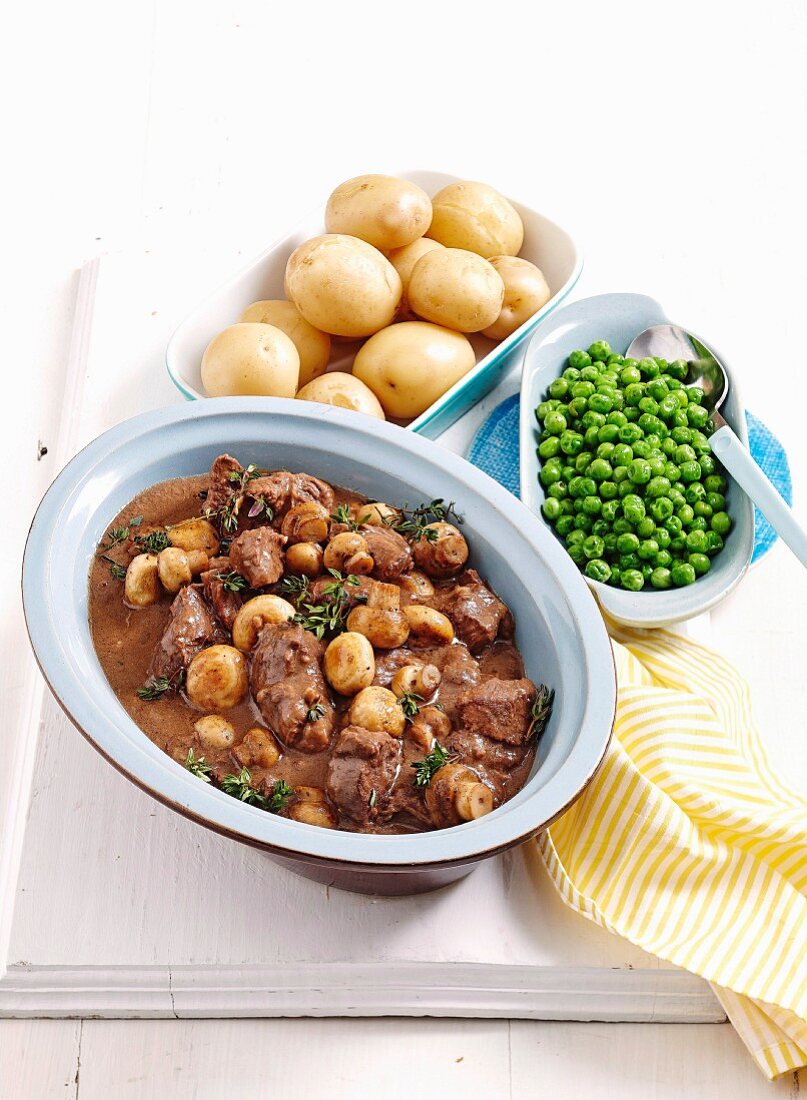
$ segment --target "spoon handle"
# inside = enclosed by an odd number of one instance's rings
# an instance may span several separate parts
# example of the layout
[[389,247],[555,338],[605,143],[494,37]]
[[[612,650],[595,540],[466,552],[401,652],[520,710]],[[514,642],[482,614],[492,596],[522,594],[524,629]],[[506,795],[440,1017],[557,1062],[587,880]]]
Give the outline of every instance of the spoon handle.
[[718,457],[735,480],[750,498],[782,539],[806,568],[807,566],[807,534],[797,521],[791,509],[754,460],[748,450],[729,426],[725,425],[717,430],[709,439],[711,450]]

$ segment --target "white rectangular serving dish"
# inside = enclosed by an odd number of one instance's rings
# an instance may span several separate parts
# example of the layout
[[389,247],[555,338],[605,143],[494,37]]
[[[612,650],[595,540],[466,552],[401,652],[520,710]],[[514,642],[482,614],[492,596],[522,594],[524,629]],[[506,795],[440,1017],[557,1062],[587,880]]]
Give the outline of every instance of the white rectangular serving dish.
[[[582,271],[582,259],[571,237],[560,226],[523,204],[511,200],[523,221],[525,233],[521,256],[539,266],[553,294],[548,303],[506,339],[496,343],[480,335],[472,337],[478,364],[428,409],[408,425],[410,429],[435,439],[496,385],[520,355],[523,343],[536,327],[572,290]],[[300,243],[325,231],[319,215],[304,223],[262,253],[232,279],[206,298],[175,330],[166,349],[166,364],[170,377],[182,394],[191,400],[205,397],[199,370],[204,349],[215,334],[235,322],[245,307],[260,299],[285,298],[284,277],[287,258]],[[416,170],[396,174],[420,186],[431,195],[461,177],[435,172]],[[358,343],[343,344],[344,352],[328,369],[349,370]]]

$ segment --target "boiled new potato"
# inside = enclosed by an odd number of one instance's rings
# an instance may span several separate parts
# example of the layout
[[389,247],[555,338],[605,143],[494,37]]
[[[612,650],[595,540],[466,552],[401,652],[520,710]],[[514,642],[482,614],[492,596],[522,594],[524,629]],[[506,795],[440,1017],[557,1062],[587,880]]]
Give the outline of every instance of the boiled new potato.
[[502,255],[517,255],[523,243],[524,230],[520,217],[508,200],[492,187],[478,182],[464,181],[448,184],[432,198],[433,216],[428,235],[446,246],[470,250],[486,258]]
[[358,352],[354,364],[354,375],[368,386],[379,400],[387,416],[409,420],[419,415],[475,365],[475,356],[471,344],[464,335],[440,326],[420,321],[392,325],[371,337]]
[[429,227],[432,215],[431,202],[426,192],[412,182],[390,176],[369,174],[356,177],[341,184],[331,193],[326,207],[325,224],[328,233],[347,234],[357,237],[384,251],[402,247],[423,236]]
[[286,333],[272,325],[251,322],[232,325],[213,338],[206,348],[202,358],[201,373],[204,388],[210,396],[258,395],[280,397],[294,397],[298,385],[300,370],[300,358],[294,343]]
[[391,322],[398,307],[402,290],[400,277],[394,267],[379,250],[357,237],[341,234],[329,234],[314,238],[300,245],[290,256],[286,269],[285,286],[287,295],[310,324],[322,331],[340,336],[357,338],[373,334]]
[[244,310],[239,318],[239,322],[257,322],[271,325],[285,333],[292,340],[299,354],[300,364],[299,385],[304,385],[325,371],[329,360],[331,345],[330,336],[309,324],[302,316],[292,302],[281,300],[263,300],[254,303]]
[[350,374],[334,371],[314,380],[301,388],[296,395],[298,399],[329,404],[374,416],[380,419],[385,419],[384,410],[375,394],[364,382]]
[[428,252],[443,248],[438,242],[425,237],[421,237],[410,244],[389,252],[388,258],[398,272],[402,282],[402,296],[398,314],[398,320],[411,320],[416,319],[409,306],[407,295],[407,290],[412,271],[418,260]]
[[504,284],[504,299],[499,316],[494,323],[484,330],[484,335],[496,340],[501,340],[508,336],[549,301],[551,295],[551,291],[543,274],[537,266],[522,258],[507,255],[490,258],[490,264],[496,269]]
[[196,707],[205,711],[229,709],[239,704],[248,692],[248,669],[246,659],[241,651],[229,645],[214,645],[200,651],[191,661],[187,670],[185,690],[190,702]]
[[500,314],[504,296],[504,282],[490,263],[475,252],[457,248],[443,248],[428,252],[415,263],[408,284],[407,295],[409,306],[419,316],[427,320],[461,332],[478,332],[494,323]]

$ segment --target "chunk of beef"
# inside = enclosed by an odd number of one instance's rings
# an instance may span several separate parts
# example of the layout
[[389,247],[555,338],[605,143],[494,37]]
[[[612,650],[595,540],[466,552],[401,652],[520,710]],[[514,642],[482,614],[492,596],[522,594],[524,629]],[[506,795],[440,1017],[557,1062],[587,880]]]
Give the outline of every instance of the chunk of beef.
[[481,676],[479,665],[464,643],[456,642],[454,644],[418,650],[418,657],[425,662],[436,665],[441,673],[441,680],[438,699],[449,716],[453,716],[454,702],[459,693],[478,682]]
[[269,527],[261,527],[245,531],[232,541],[229,552],[232,567],[245,578],[251,588],[257,588],[276,583],[283,574],[282,549],[287,539]]
[[151,663],[150,674],[155,677],[173,679],[186,668],[194,656],[206,645],[218,639],[216,625],[204,599],[197,589],[191,586],[184,586],[172,602],[169,622],[158,645]]
[[296,624],[284,623],[277,625],[268,625],[263,628],[252,656],[251,685],[252,694],[268,726],[283,742],[301,751],[312,753],[323,751],[329,744],[334,730],[334,709],[328,694],[321,666],[323,647],[316,637]]
[[[374,582],[368,577],[360,576],[356,579],[360,582],[355,585],[351,583],[344,583],[344,605],[351,609],[359,603],[365,603]],[[308,589],[308,593],[301,602],[316,604],[329,597],[329,590],[332,594],[336,580],[331,574],[325,574],[312,581]]]
[[389,687],[396,672],[401,668],[409,664],[420,664],[422,659],[404,646],[389,650],[376,652],[375,663],[375,676],[372,685]]
[[377,818],[388,797],[398,771],[401,745],[398,739],[383,731],[372,732],[357,726],[347,726],[341,733],[332,753],[327,776],[327,792],[344,816],[361,825],[366,825]]
[[217,566],[202,573],[200,577],[206,598],[212,606],[217,618],[227,631],[231,631],[236,616],[242,604],[242,599],[238,592],[227,589],[219,574],[230,571],[229,559],[214,559],[214,562],[225,561],[225,567]]
[[476,653],[494,641],[503,622],[509,622],[509,612],[506,606],[483,582],[475,570],[468,569],[458,577],[456,585],[440,586],[437,590],[433,604],[452,621],[458,638],[468,646],[472,653]]
[[531,708],[537,694],[535,686],[530,679],[506,680],[491,677],[475,685],[458,695],[455,701],[455,713],[458,725],[472,734],[480,734],[496,741],[518,746],[526,743],[530,736]]
[[393,581],[413,568],[413,559],[410,546],[400,534],[387,527],[374,525],[366,525],[361,528],[361,532],[367,543],[369,551],[374,560],[373,576],[383,581]]
[[212,464],[208,492],[203,508],[204,513],[218,512],[230,503],[235,491],[236,485],[230,478],[231,473],[240,475],[244,470],[239,462],[228,454],[224,454],[217,457]]
[[251,480],[247,487],[247,493],[252,498],[263,500],[272,510],[275,516],[283,515],[293,505],[311,501],[322,504],[330,513],[333,509],[335,498],[333,490],[327,483],[306,473],[292,473],[288,471],[277,471]]

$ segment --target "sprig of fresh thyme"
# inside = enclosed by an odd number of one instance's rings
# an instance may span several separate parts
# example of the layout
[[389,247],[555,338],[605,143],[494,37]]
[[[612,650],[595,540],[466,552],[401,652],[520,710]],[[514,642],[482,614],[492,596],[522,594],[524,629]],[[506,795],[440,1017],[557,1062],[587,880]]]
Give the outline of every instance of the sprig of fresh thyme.
[[301,610],[299,598],[297,604],[298,609],[293,620],[321,640],[326,633],[335,634],[344,630],[350,606],[350,598],[346,586],[356,587],[361,584],[359,577],[353,574],[343,575],[337,570],[331,568],[327,571],[335,578],[322,587],[322,597],[319,603],[303,602]]
[[143,520],[143,516],[139,515],[131,518],[124,524],[112,527],[107,533],[107,543],[102,547],[105,551],[129,539],[131,527],[139,527]]
[[216,577],[222,582],[223,587],[226,591],[233,592],[240,592],[248,587],[248,582],[241,574],[235,571],[219,572]]
[[420,710],[420,704],[425,700],[423,696],[415,692],[407,692],[402,693],[398,700],[406,719],[411,722]]
[[415,762],[410,765],[415,771],[414,784],[419,787],[429,786],[435,773],[452,760],[452,754],[435,741],[434,746],[430,753],[420,761]]
[[184,765],[191,773],[204,782],[211,783],[210,775],[213,769],[207,762],[204,756],[196,757],[192,746],[188,751],[187,757]]
[[140,699],[150,701],[160,698],[168,692],[179,689],[185,681],[185,670],[183,669],[173,677],[158,677],[150,676],[142,686],[138,688],[136,694]]
[[554,689],[550,690],[546,685],[542,684],[538,689],[536,698],[530,710],[530,716],[531,720],[528,729],[528,739],[541,734],[551,714],[555,696]]
[[456,512],[454,502],[446,503],[443,498],[437,498],[426,504],[422,504],[411,510],[406,506],[400,509],[401,519],[394,515],[385,520],[385,525],[416,542],[425,537],[430,542],[437,541],[438,532],[430,525],[437,522],[446,522],[461,526],[464,522],[463,517]]

